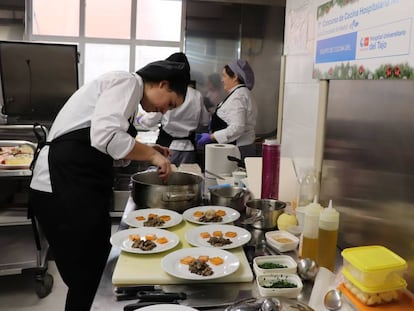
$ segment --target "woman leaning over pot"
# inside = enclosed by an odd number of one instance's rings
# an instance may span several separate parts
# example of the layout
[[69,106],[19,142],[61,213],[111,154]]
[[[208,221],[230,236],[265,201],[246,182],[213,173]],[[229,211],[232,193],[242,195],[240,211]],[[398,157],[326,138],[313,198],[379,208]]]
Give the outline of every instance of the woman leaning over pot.
[[225,98],[217,107],[211,119],[211,133],[203,133],[197,141],[199,146],[214,142],[235,144],[239,147],[242,159],[248,156],[256,156],[255,137],[255,130],[257,114],[257,108],[250,91],[254,85],[254,73],[247,61],[240,59],[225,66],[222,71],[222,81],[224,89],[228,94]]
[[113,181],[113,161],[138,160],[149,161],[157,167],[161,178],[168,178],[171,169],[169,160],[165,157],[169,150],[158,146],[154,148],[140,143],[135,140],[136,131],[132,124],[140,103],[145,111],[165,112],[181,105],[184,100],[190,75],[189,70],[183,63],[160,61],[149,64],[135,73],[123,72],[110,72],[83,86],[72,95],[58,114],[52,126],[45,145],[40,151],[34,166],[31,184],[29,207],[31,213],[38,221],[48,241],[59,272],[68,288],[65,310],[90,310],[110,249],[111,222],[109,212]]

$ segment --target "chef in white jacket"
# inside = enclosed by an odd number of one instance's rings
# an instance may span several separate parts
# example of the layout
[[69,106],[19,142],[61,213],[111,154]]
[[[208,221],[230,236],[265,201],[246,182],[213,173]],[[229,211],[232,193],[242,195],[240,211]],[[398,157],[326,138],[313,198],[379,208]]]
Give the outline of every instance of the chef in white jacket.
[[[196,151],[195,134],[197,129],[207,128],[210,119],[210,115],[204,105],[202,94],[197,90],[188,86],[185,100],[183,104],[176,109],[168,111],[164,114],[158,113],[147,113],[137,119],[138,123],[144,127],[149,129],[154,128],[160,123],[161,125],[156,143],[162,146],[168,147],[171,151],[169,159],[174,164],[178,166],[182,163],[197,163]],[[190,68],[188,60],[184,53],[179,52],[173,54],[166,59],[170,61],[183,62]]]
[[135,73],[123,72],[110,72],[84,85],[71,96],[58,114],[52,126],[46,142],[40,142],[36,156],[30,188],[29,209],[31,216],[36,218],[47,239],[59,272],[68,288],[65,311],[83,311],[90,310],[110,249],[111,220],[109,214],[114,174],[113,169],[114,160],[140,160],[149,161],[157,167],[161,178],[166,179],[171,172],[170,161],[165,157],[168,153],[167,149],[159,146],[154,148],[135,141],[136,130],[132,124],[135,118],[139,103],[144,110],[163,113],[180,106],[184,101],[190,75],[189,69],[185,64],[167,61],[159,61],[147,65]]
[[248,62],[239,58],[237,61],[227,64],[222,71],[222,79],[224,90],[228,93],[223,101],[219,103],[212,117],[211,124],[211,133],[203,133],[197,141],[199,146],[214,142],[223,143],[235,144],[239,147],[242,159],[248,156],[256,156],[255,135],[255,130],[257,114],[257,106],[250,92],[254,85],[254,73]]

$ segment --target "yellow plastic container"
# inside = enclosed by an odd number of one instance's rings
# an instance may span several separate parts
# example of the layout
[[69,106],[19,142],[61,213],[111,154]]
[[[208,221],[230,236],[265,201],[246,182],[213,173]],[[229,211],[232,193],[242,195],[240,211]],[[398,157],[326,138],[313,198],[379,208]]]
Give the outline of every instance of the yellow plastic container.
[[342,272],[344,276],[344,286],[359,300],[366,305],[370,306],[374,305],[378,305],[395,301],[399,301],[400,297],[401,290],[404,290],[407,286],[406,281],[401,277],[396,274],[392,274],[393,277],[389,278],[389,282],[380,285],[376,287],[367,287],[362,284],[353,277],[346,268],[342,268]]
[[344,269],[363,286],[371,288],[378,288],[395,279],[395,276],[401,277],[407,268],[407,264],[405,260],[390,250],[382,246],[375,245],[371,246],[363,246],[344,249],[341,254],[342,254],[344,261]]
[[405,289],[407,287],[407,283],[404,278],[401,277],[396,274],[391,275],[394,277],[390,277],[388,282],[386,283],[378,284],[378,285],[374,287],[370,287],[366,286],[353,277],[346,268],[342,268],[342,272],[345,278],[358,288],[365,293],[372,294],[376,294],[388,291]]

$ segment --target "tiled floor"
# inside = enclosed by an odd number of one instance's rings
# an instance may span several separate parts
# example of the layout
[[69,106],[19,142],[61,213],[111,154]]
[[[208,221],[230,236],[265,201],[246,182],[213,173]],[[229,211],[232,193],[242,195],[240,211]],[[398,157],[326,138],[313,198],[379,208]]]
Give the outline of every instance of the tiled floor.
[[67,288],[60,277],[55,265],[54,261],[49,261],[48,273],[52,275],[54,279],[54,284],[51,292],[47,297],[40,299],[35,292],[35,277],[33,272],[27,272],[19,275],[1,276],[0,279],[0,309],[3,311],[29,310],[34,311],[55,311],[64,310],[64,306]]
[[[14,275],[0,276],[0,311],[23,311],[27,310],[34,311],[59,311],[64,310],[67,288],[63,282],[58,272],[54,261],[52,259],[48,264],[48,273],[52,275],[54,280],[52,291],[49,295],[44,298],[39,298],[36,293],[35,288],[35,276],[33,271],[25,272],[21,274]],[[117,230],[119,221],[114,221],[112,228],[112,233]]]

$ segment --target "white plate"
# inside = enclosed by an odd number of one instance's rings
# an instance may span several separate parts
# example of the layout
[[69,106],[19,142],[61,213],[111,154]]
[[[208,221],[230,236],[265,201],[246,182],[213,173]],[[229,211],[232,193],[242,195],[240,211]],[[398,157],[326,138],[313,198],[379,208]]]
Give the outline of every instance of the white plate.
[[[239,268],[240,264],[238,257],[228,251],[209,247],[194,247],[192,248],[186,248],[175,251],[167,255],[162,259],[161,264],[162,269],[169,274],[178,278],[190,280],[208,280],[215,279],[227,276],[235,272]],[[209,264],[214,273],[209,276],[204,276],[198,275],[189,271],[189,266],[181,263],[179,260],[187,256],[192,256],[196,258],[200,256],[220,257],[225,261],[220,265],[214,265],[210,263]]]
[[[183,213],[183,217],[188,221],[198,224],[223,224],[232,222],[236,220],[240,217],[240,213],[236,210],[228,207],[222,206],[210,205],[208,206],[200,206],[188,209]],[[198,220],[199,218],[194,216],[193,214],[197,211],[205,212],[211,209],[218,211],[216,210],[223,210],[226,214],[221,218],[223,218],[221,222],[202,222]]]
[[154,305],[143,307],[136,310],[149,311],[196,311],[198,310],[187,306],[186,306],[175,304],[158,304]]
[[[182,215],[174,211],[166,209],[149,208],[145,209],[141,209],[133,211],[129,213],[123,217],[123,221],[127,224],[133,227],[145,227],[144,223],[148,218],[149,213],[157,214],[159,216],[166,215],[171,217],[171,219],[167,221],[161,226],[154,227],[156,228],[168,228],[174,226],[178,224],[182,221],[183,217]],[[142,215],[146,219],[141,221],[135,218]],[[145,228],[150,228],[149,226]]]
[[[161,229],[149,227],[145,227],[141,228],[136,228],[119,231],[112,235],[110,239],[111,244],[120,248],[121,250],[132,253],[145,254],[150,254],[162,252],[166,251],[175,247],[179,242],[179,238],[176,234],[164,229]],[[141,239],[145,239],[146,234],[155,234],[159,238],[163,237],[167,238],[168,242],[164,244],[160,244],[154,241],[157,245],[154,249],[146,251],[142,250],[138,248],[132,248],[132,242],[129,237],[131,235],[140,235]]]
[[[195,246],[206,247],[212,247],[220,249],[230,249],[238,247],[243,245],[250,241],[251,237],[251,233],[244,229],[236,226],[230,225],[207,225],[193,228],[189,230],[185,233],[185,237],[187,242]],[[203,232],[208,232],[212,237],[214,231],[220,231],[223,233],[223,237],[230,239],[233,243],[217,247],[212,245],[208,242],[209,238],[203,238],[200,234]],[[226,232],[233,232],[237,233],[237,236],[232,238],[224,236]]]

